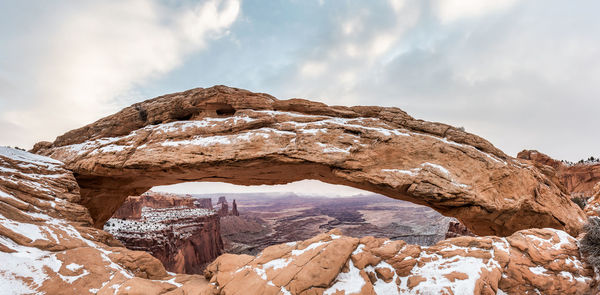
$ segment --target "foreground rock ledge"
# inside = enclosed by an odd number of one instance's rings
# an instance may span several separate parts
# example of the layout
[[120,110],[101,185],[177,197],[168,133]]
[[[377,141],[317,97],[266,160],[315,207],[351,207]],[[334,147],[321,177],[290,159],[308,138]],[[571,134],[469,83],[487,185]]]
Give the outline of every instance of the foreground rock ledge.
[[448,125],[416,120],[398,108],[330,106],[301,99],[278,100],[271,96],[223,86],[206,89],[200,88],[154,98],[127,108],[118,113],[58,137],[54,143],[38,143],[32,151],[62,161],[73,171],[81,189],[81,204],[89,209],[95,227],[100,228],[129,195],[139,195],[154,186],[191,181],[217,181],[243,185],[280,184],[306,179],[316,179],[328,183],[346,185],[431,207],[445,215],[455,217],[476,234],[507,236],[521,229],[550,227],[577,234],[586,216],[559,188],[536,168],[506,155],[484,139]]
[[442,294],[596,294],[593,270],[580,259],[576,240],[562,231],[551,229],[533,229],[520,231],[507,238],[491,237],[462,237],[445,240],[431,247],[422,247],[381,238],[365,237],[360,239],[341,236],[338,231],[322,234],[306,241],[277,245],[266,248],[259,256],[224,254],[207,268],[206,274],[213,292],[221,294]]
[[268,247],[258,256],[224,254],[207,267],[206,276],[168,273],[157,259],[144,252],[127,250],[104,231],[92,228],[92,220],[86,208],[76,203],[80,201],[79,188],[72,173],[56,160],[0,146],[0,262],[0,284],[2,291],[12,294],[231,294],[529,294],[595,294],[597,285],[593,270],[581,259],[576,240],[563,231],[552,229],[533,229],[520,231],[508,237],[462,237],[446,240],[428,248],[397,241],[367,237],[359,239],[341,236],[336,230],[308,240]]

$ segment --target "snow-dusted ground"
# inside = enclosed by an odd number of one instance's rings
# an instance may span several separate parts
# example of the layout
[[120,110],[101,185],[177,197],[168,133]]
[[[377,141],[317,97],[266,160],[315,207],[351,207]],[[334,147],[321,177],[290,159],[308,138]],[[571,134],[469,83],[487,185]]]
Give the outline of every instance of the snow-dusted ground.
[[[0,294],[40,294],[39,288],[48,280],[57,278],[67,286],[88,278],[93,271],[86,265],[75,263],[64,263],[65,259],[76,259],[68,254],[79,249],[89,248],[100,258],[109,277],[104,283],[88,291],[93,292],[101,289],[117,276],[126,279],[135,277],[132,273],[111,260],[109,256],[112,252],[104,245],[85,238],[69,221],[52,216],[62,216],[57,210],[66,203],[62,195],[62,190],[55,181],[72,176],[62,168],[62,163],[53,159],[6,147],[0,147],[0,202],[5,202],[8,207],[13,201],[20,206],[27,205],[14,210],[24,218],[9,217],[0,212],[0,225],[11,234],[0,236],[0,247],[7,249],[0,252]],[[33,193],[24,193],[14,194],[10,188],[2,186],[3,182],[17,185],[18,189]],[[49,251],[58,245],[68,245],[68,249],[60,251]],[[30,241],[14,238],[15,233]],[[47,205],[42,208],[39,204]],[[26,198],[21,198],[24,194]]]
[[164,235],[166,230],[181,238],[189,237],[191,229],[186,230],[193,222],[194,218],[213,216],[217,214],[215,210],[200,208],[179,207],[159,208],[143,207],[141,210],[141,216],[140,220],[111,218],[104,224],[104,230],[110,233],[117,238],[155,239],[158,243],[164,243],[168,237]]

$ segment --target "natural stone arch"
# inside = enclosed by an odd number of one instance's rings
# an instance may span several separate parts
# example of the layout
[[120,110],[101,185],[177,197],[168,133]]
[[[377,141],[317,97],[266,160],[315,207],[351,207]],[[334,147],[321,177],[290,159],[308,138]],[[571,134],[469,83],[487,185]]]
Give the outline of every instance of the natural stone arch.
[[316,179],[328,183],[345,185],[428,206],[445,215],[456,217],[474,232],[481,235],[491,234],[505,236],[521,229],[537,227],[551,227],[577,233],[585,216],[552,181],[526,162],[508,156],[484,139],[448,125],[416,120],[398,108],[330,106],[301,99],[278,100],[271,96],[223,86],[205,89],[200,88],[154,98],[124,109],[120,112],[58,137],[54,143],[39,143],[34,148],[35,152],[63,161],[74,173],[81,188],[82,204],[89,209],[96,227],[101,227],[128,195],[139,194],[154,186],[191,181],[217,181],[243,185],[280,184],[306,179]]

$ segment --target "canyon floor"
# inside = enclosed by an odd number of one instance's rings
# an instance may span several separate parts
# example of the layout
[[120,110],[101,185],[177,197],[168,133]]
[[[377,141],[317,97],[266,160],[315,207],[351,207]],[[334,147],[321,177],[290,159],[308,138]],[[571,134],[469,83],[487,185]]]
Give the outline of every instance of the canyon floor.
[[[412,244],[431,245],[445,238],[451,218],[445,217],[430,208],[399,200],[394,200],[380,195],[372,194],[347,197],[300,196],[290,193],[251,193],[247,194],[226,194],[228,200],[236,199],[240,216],[226,216],[221,218],[221,231],[225,246],[225,252],[231,253],[256,255],[267,246],[307,239],[336,228],[340,230],[344,235],[359,238],[366,236],[371,236],[405,241]],[[216,195],[194,195],[205,198],[210,197],[214,199]]]

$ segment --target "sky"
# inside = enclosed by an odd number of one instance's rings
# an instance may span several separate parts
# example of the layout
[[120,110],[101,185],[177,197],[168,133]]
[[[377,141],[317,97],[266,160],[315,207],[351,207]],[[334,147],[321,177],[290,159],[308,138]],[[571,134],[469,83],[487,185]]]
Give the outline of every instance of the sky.
[[378,0],[374,1],[326,0],[213,0],[201,1],[153,0],[75,1],[0,1],[0,144],[30,149],[37,141],[49,141],[69,130],[83,126],[141,100],[197,87],[208,87],[221,84],[271,94],[280,99],[299,97],[335,105],[375,105],[399,107],[416,118],[459,126],[488,140],[512,156],[524,149],[537,149],[555,158],[573,161],[599,155],[600,139],[596,130],[600,123],[600,20],[597,16],[599,1],[517,0]]

